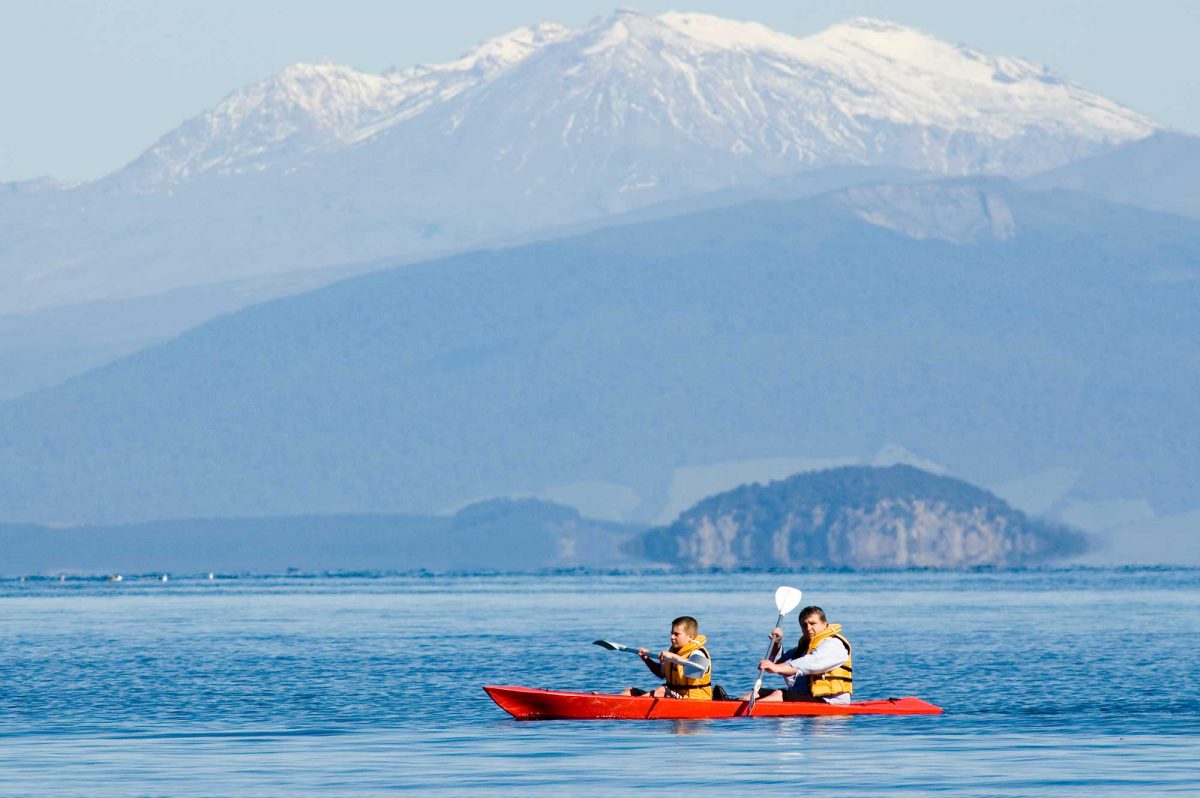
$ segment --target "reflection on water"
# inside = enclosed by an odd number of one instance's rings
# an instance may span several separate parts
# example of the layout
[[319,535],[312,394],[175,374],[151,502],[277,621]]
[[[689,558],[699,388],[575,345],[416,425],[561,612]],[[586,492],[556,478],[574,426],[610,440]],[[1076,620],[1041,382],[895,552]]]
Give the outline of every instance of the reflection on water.
[[675,719],[671,721],[672,725],[672,732],[677,735],[689,736],[701,733],[707,731],[711,721],[703,719]]
[[799,718],[779,718],[779,728],[776,733],[780,736],[798,736],[803,735],[816,738],[827,737],[844,736],[851,731],[851,725],[854,719],[849,716],[815,716]]

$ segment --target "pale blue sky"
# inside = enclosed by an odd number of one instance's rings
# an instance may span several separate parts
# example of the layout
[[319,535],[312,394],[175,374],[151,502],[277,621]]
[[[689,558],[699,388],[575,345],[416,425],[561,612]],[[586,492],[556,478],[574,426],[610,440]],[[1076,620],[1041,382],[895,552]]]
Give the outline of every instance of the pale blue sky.
[[[177,124],[216,104],[227,92],[295,63],[328,59],[369,71],[450,60],[481,40],[522,25],[551,20],[575,27],[614,9],[614,2],[513,0],[502,3],[455,0],[420,2],[269,0],[190,0],[127,2],[96,0],[0,0],[0,182],[48,175],[70,181],[93,179],[120,168]],[[1141,0],[1137,2],[1093,2],[1086,0],[1008,0],[983,3],[972,0],[674,0],[624,4],[654,14],[671,8],[753,20],[794,35],[807,35],[860,14],[891,20],[996,54],[1015,55],[1038,61],[1084,85],[1176,129],[1200,134],[1200,0]]]

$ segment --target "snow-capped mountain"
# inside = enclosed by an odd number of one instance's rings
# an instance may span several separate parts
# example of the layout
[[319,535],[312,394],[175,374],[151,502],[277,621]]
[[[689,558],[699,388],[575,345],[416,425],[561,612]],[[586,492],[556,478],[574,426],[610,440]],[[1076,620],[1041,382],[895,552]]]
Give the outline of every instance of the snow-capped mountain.
[[481,245],[714,190],[763,185],[781,175],[828,166],[899,167],[941,174],[1027,174],[1087,157],[1153,133],[1156,123],[1024,60],[992,57],[895,24],[860,18],[801,39],[754,24],[698,14],[618,12],[574,31],[548,22],[487,41],[455,62],[372,75],[334,64],[298,65],[229,95],[222,103],[170,132],[126,168],[102,180],[66,191],[15,193],[0,199],[0,312],[159,293],[183,287],[256,279],[393,256],[409,258]]
[[279,74],[233,92],[216,107],[167,134],[120,174],[121,179],[143,189],[164,188],[212,170],[227,175],[277,162],[318,157],[313,151],[354,144],[389,126],[403,122],[479,84],[548,43],[568,37],[570,30],[554,23],[545,23],[488,40],[457,60],[444,65],[421,66],[374,75],[332,63],[290,65]]
[[443,136],[461,141],[486,133],[521,140],[521,144],[483,153],[515,162],[514,171],[536,149],[577,151],[577,163],[602,139],[627,136],[654,156],[657,148],[637,135],[649,127],[659,139],[781,168],[843,163],[900,165],[945,173],[1032,172],[1072,160],[1104,147],[1144,137],[1156,128],[1153,122],[1061,78],[1040,65],[1014,58],[997,58],[894,24],[861,17],[801,40],[758,25],[699,14],[666,13],[657,17],[623,11],[576,32],[548,22],[491,39],[455,62],[375,75],[332,64],[297,64],[268,79],[235,92],[215,108],[164,137],[124,172],[147,186],[165,186],[210,171],[305,167],[324,150],[352,147],[391,132],[393,140],[422,115],[437,115]]

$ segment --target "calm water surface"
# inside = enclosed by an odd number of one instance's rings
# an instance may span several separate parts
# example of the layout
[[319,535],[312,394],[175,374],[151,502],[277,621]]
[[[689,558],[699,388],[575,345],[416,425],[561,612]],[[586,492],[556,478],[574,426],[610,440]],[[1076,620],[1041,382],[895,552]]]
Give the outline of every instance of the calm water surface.
[[[809,796],[902,795],[984,796],[1200,794],[1200,570],[1041,570],[1014,573],[588,574],[259,578],[0,583],[0,795],[359,795],[401,791],[448,795],[616,795],[641,787],[695,795],[730,795],[784,788]],[[484,682],[608,691],[653,683],[636,658],[590,645],[601,637],[638,645],[665,645],[671,617],[693,613],[710,639],[718,680],[731,692],[748,690],[774,616],[773,589],[792,583],[843,625],[855,648],[856,698],[918,695],[946,708],[939,717],[798,718],[685,722],[515,722],[479,689]]]

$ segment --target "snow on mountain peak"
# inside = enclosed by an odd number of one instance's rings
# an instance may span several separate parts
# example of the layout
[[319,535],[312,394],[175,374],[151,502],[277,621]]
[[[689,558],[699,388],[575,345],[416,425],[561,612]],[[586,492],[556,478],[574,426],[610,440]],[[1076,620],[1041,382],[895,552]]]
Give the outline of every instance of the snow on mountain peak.
[[502,35],[486,40],[456,60],[436,69],[480,69],[487,71],[503,68],[520,61],[548,44],[560,41],[572,35],[571,29],[557,23],[544,22],[537,25],[520,27]]
[[665,45],[687,51],[700,52],[725,51],[743,52],[776,50],[783,52],[791,51],[800,41],[794,37],[775,31],[759,23],[737,21],[702,13],[687,13],[671,11],[655,16],[628,9],[619,9],[611,15],[599,18],[578,32],[577,36],[592,39],[584,53],[594,54],[628,43],[643,45]]
[[553,22],[516,29],[485,41],[450,63],[433,66],[420,65],[406,70],[388,70],[379,76],[329,62],[292,64],[272,76],[232,92],[213,109],[189,121],[160,140],[126,169],[123,177],[140,190],[154,190],[206,172],[254,171],[269,167],[270,162],[315,148],[351,144],[422,112],[487,79],[547,45],[571,35],[569,29]]
[[801,40],[789,35],[775,31],[759,23],[737,21],[700,13],[684,13],[671,11],[659,15],[657,19],[674,30],[696,40],[720,49],[748,51],[754,50],[773,51],[790,54],[795,52]]
[[299,63],[287,67],[277,75],[230,94],[212,113],[211,120],[221,120],[231,129],[244,125],[257,115],[264,125],[263,133],[277,141],[304,130],[341,137],[347,134],[366,117],[388,102],[392,83],[383,77],[362,72],[329,62],[314,64]]
[[[391,256],[448,251],[724,189],[749,192],[810,168],[862,166],[952,175],[1026,175],[1076,161],[1154,132],[1155,123],[1020,58],[993,57],[900,25],[861,17],[801,39],[752,23],[676,11],[655,16],[623,9],[573,31],[551,22],[519,29],[482,42],[453,62],[371,74],[333,63],[298,63],[228,94],[219,104],[165,135],[138,159],[94,188],[80,187],[102,213],[79,213],[79,232],[50,239],[32,228],[25,247],[0,250],[0,269],[31,275],[11,305],[136,293]],[[939,200],[952,225],[938,234],[970,235],[977,218],[965,193]],[[872,219],[908,231],[909,219],[863,204]],[[177,194],[174,201],[142,202],[138,193]],[[153,275],[126,268],[149,260],[157,252]],[[124,276],[118,285],[96,263]]]
[[404,93],[402,81],[361,72],[349,67],[326,62],[293,64],[270,77],[233,91],[211,110],[184,123],[181,127],[165,136],[125,170],[125,178],[143,190],[153,190],[205,172],[227,170],[281,148],[306,148],[333,141],[348,141],[362,124],[392,106]]
[[1153,121],[1062,79],[1042,65],[1013,57],[993,57],[965,46],[951,44],[919,30],[869,18],[856,18],[800,40],[802,59],[837,76],[848,90],[840,97],[843,109],[854,115],[878,118],[901,124],[934,125],[950,129],[978,129],[998,138],[1014,138],[1033,126],[1092,140],[1113,142],[1141,138],[1156,129]]
[[[560,145],[585,135],[585,114],[611,135],[633,118],[669,127],[701,147],[784,165],[887,162],[945,172],[1014,172],[1057,165],[1092,146],[1105,146],[1146,136],[1156,128],[1152,121],[1058,77],[1040,65],[1017,58],[994,57],[905,26],[864,16],[801,39],[755,24],[705,14],[670,11],[657,16],[621,9],[576,31],[551,22],[520,28],[484,41],[454,61],[373,75],[335,64],[298,64],[232,93],[220,105],[164,137],[123,174],[147,191],[202,173],[252,171],[309,161],[311,150],[351,146],[502,81],[513,102],[500,103],[494,112],[506,118],[515,106],[533,117],[508,122],[530,130],[531,120],[583,97],[575,110],[551,121],[563,131]],[[1013,153],[964,155],[960,144],[964,135],[1018,149],[1022,139],[1062,141],[1057,153],[1030,157]],[[452,132],[468,118],[463,107],[447,112]],[[497,151],[514,152],[529,146],[500,143]],[[533,54],[552,50],[562,58],[532,59]],[[605,121],[594,115],[599,108],[611,109]]]
[[887,33],[922,33],[915,29],[890,21],[863,16],[853,18],[833,27],[855,28],[860,30]]

